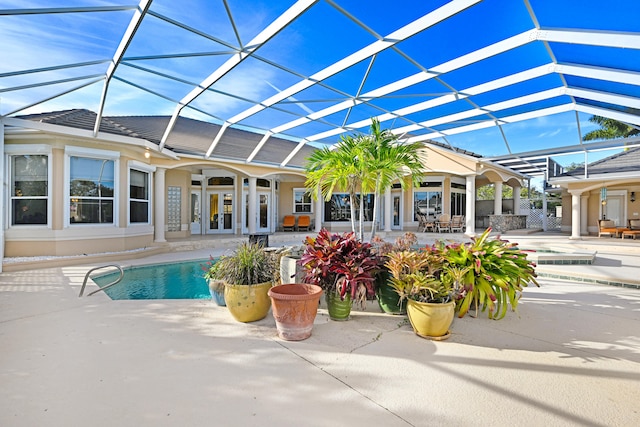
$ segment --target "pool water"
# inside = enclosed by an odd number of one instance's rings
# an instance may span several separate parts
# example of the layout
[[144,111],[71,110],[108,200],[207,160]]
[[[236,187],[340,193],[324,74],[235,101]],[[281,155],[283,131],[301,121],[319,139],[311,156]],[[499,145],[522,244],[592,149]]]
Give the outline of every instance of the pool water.
[[[104,291],[112,300],[153,299],[211,299],[207,282],[203,277],[203,267],[209,259],[167,264],[162,264],[125,268],[123,281]],[[93,276],[92,281],[102,287],[117,279],[119,272]]]

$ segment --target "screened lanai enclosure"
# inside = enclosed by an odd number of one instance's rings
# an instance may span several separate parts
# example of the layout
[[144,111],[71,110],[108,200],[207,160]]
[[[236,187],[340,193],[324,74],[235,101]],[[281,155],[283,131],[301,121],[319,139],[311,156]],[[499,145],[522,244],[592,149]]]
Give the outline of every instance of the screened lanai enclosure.
[[[335,144],[343,133],[366,132],[373,116],[403,139],[438,142],[452,148],[476,153],[526,174],[546,174],[547,158],[636,144],[638,139],[586,143],[582,141],[589,116],[600,115],[640,127],[640,34],[637,23],[640,1],[614,0],[605,3],[594,0],[459,0],[409,1],[297,0],[191,0],[178,3],[170,0],[116,1],[56,0],[4,1],[0,1],[0,39],[4,48],[0,65],[0,116],[5,126],[37,127],[16,118],[35,113],[81,108],[97,112],[95,134],[102,116],[171,115],[156,149],[192,152],[208,157],[228,128],[248,128],[263,135],[263,140],[245,160],[250,163],[270,136],[296,140],[295,149],[280,154],[280,164],[284,167],[303,145]],[[207,145],[183,147],[166,145],[179,115],[223,125],[220,131]]]

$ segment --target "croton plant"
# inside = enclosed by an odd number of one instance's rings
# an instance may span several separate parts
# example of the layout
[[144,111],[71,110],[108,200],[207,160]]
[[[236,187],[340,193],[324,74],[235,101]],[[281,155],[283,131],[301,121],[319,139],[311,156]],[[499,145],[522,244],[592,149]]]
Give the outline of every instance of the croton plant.
[[304,246],[304,251],[299,262],[305,269],[305,282],[319,285],[327,292],[335,292],[339,294],[342,300],[348,292],[353,301],[362,304],[369,298],[373,298],[375,294],[374,285],[376,273],[381,269],[382,259],[373,252],[370,243],[359,241],[353,232],[343,233],[331,233],[324,228],[315,236],[307,236]]

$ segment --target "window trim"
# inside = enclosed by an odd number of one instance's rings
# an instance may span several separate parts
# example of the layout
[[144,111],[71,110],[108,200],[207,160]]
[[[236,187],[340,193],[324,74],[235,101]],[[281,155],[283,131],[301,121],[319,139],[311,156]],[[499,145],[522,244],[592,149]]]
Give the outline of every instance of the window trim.
[[[157,167],[134,160],[129,160],[127,163],[127,182],[126,186],[127,202],[127,226],[147,226],[152,224],[153,202],[154,187],[153,186],[153,176]],[[130,192],[131,178],[131,170],[135,170],[140,172],[147,173],[149,178],[148,183],[148,200],[145,201],[148,203],[148,222],[131,222],[131,215],[130,204],[132,200]],[[134,201],[144,201],[140,199],[134,199]]]
[[[313,214],[314,212],[314,202],[312,194],[305,188],[293,188],[292,191],[293,198],[292,201],[292,213],[295,214]],[[309,194],[310,198],[310,203],[309,201],[310,208],[309,212],[301,211],[300,212],[296,211],[296,205],[298,205],[298,203],[296,203],[296,193],[297,191],[301,191]],[[306,205],[306,203],[302,203],[299,205]]]
[[[105,150],[74,146],[65,146],[64,169],[64,228],[74,227],[119,227],[119,210],[120,180],[120,153],[116,151]],[[70,157],[80,157],[92,159],[110,160],[114,161],[114,185],[113,208],[113,222],[100,224],[98,223],[71,223],[70,218]]]
[[42,155],[47,157],[47,197],[40,200],[47,200],[47,224],[12,224],[13,220],[12,205],[12,196],[7,190],[7,196],[5,206],[7,206],[7,210],[5,214],[5,220],[8,228],[17,228],[21,229],[34,227],[42,229],[43,228],[52,229],[52,181],[53,177],[52,166],[52,146],[44,144],[12,144],[4,146],[5,164],[7,166],[5,174],[5,181],[9,187],[12,181],[13,169],[11,157],[15,156],[30,155]]

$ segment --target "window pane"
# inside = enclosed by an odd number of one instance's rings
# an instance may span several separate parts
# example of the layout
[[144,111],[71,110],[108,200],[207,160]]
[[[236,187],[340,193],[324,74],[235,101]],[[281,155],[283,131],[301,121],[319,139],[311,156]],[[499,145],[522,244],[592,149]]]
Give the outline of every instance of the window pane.
[[12,169],[13,173],[12,180],[12,194],[17,197],[32,196],[47,196],[48,170],[48,160],[47,156],[41,155],[21,155],[12,157]]
[[[329,202],[325,202],[325,221],[350,221],[351,217],[349,195],[343,194],[334,194]],[[373,194],[367,194],[364,198],[364,221],[371,221],[373,217],[374,198]],[[359,195],[356,195],[355,204],[355,210],[356,220],[359,216],[359,209],[358,205],[360,201]]]
[[47,200],[41,199],[33,200],[35,199],[12,199],[12,225],[21,224],[34,224],[36,225],[47,224]]
[[72,196],[107,197],[113,197],[114,193],[114,161],[110,160],[95,159],[78,157],[70,157],[70,177],[71,181],[70,190]]
[[72,199],[70,205],[70,221],[73,223],[113,223],[113,201],[109,200],[75,199]]
[[130,198],[133,199],[148,200],[148,173],[140,171],[134,170],[130,170]]
[[148,206],[148,202],[130,201],[130,223],[149,223]]

